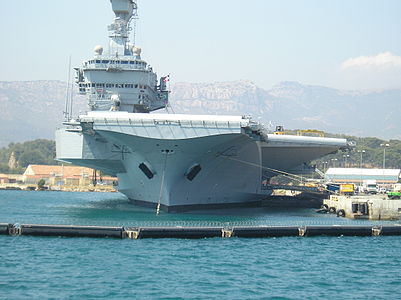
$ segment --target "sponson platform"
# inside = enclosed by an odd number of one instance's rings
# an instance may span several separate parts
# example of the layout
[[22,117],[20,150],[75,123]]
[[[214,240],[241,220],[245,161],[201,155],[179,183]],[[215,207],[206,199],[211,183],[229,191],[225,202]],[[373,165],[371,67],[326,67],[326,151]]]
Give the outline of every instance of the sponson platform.
[[401,235],[401,225],[377,225],[373,226],[369,225],[363,226],[342,225],[302,226],[257,226],[243,227],[239,226],[231,227],[138,227],[114,227],[92,226],[58,225],[24,224],[18,224],[0,223],[0,235],[21,236],[19,235],[36,236],[55,236],[70,237],[125,238],[137,239],[142,238],[174,238],[193,239],[218,237],[227,238],[233,237],[248,238],[258,238],[279,237],[300,236],[304,237],[309,236],[380,236]]

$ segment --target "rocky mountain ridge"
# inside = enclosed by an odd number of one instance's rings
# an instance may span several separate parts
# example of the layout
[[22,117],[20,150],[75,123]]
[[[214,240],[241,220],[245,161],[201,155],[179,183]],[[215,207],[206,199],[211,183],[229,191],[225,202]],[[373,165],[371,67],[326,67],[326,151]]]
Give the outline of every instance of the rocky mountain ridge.
[[[374,136],[386,139],[401,139],[401,90],[363,91],[344,91],[326,87],[301,84],[297,82],[282,82],[268,90],[264,90],[249,81],[196,84],[180,83],[173,86],[172,91],[172,101],[173,108],[180,112],[188,113],[192,112],[218,114],[250,114],[265,124],[282,125],[290,129],[311,128],[334,133],[340,133],[359,136]],[[208,91],[205,96],[204,90]]]
[[[386,139],[401,139],[401,90],[365,91],[345,91],[321,86],[307,85],[296,82],[281,82],[268,91],[257,86],[251,81],[241,80],[241,81],[207,83],[176,83],[171,86],[170,104],[176,113],[206,114],[252,115],[255,120],[259,120],[272,129],[276,125],[284,125],[287,129],[312,128],[334,133],[341,133],[359,136],[374,136]],[[31,140],[38,138],[54,139],[54,130],[61,125],[65,103],[67,83],[59,81],[19,81],[15,82],[0,82],[0,125],[2,129],[0,137],[0,146],[4,146],[11,142]],[[87,109],[85,97],[74,95],[74,113],[83,112]]]

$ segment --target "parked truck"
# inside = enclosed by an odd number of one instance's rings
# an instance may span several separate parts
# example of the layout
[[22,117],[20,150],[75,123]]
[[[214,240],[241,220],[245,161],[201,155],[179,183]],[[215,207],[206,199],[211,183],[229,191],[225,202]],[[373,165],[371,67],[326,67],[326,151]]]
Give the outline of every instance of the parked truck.
[[401,197],[401,184],[395,184],[392,191],[387,192],[387,195],[389,199],[400,199]]
[[362,189],[364,193],[371,194],[377,194],[378,190],[377,184],[376,180],[364,180],[363,182]]
[[355,189],[355,188],[354,184],[340,184],[339,193],[345,195],[354,195]]

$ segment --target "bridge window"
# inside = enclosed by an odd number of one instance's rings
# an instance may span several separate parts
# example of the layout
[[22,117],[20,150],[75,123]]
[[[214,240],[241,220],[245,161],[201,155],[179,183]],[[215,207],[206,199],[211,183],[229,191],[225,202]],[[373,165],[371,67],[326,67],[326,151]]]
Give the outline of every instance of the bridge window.
[[121,61],[121,64],[128,64],[128,61]]
[[109,60],[102,60],[102,63],[109,63]]
[[96,63],[100,63],[101,61],[100,60],[96,60]]

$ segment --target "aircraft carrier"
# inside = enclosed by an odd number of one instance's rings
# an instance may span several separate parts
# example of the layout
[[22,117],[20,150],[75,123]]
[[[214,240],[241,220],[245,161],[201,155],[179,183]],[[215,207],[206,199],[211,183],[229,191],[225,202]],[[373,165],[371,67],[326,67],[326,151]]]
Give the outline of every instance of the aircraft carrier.
[[89,111],[74,118],[68,113],[64,126],[56,131],[57,160],[92,168],[119,178],[117,190],[124,194],[134,203],[170,211],[250,205],[259,202],[269,194],[264,187],[273,176],[286,173],[297,174],[313,171],[308,163],[312,160],[348,147],[348,142],[344,139],[271,134],[249,116],[203,115],[156,113],[150,113],[167,107],[169,92],[166,86],[170,76],[158,78],[151,66],[141,59],[141,49],[129,41],[130,24],[137,14],[137,3],[133,0],[110,0],[116,18],[109,28],[109,43],[107,51],[100,46],[95,46],[93,58],[86,60],[80,68],[76,68],[76,80],[80,94],[87,95]]

